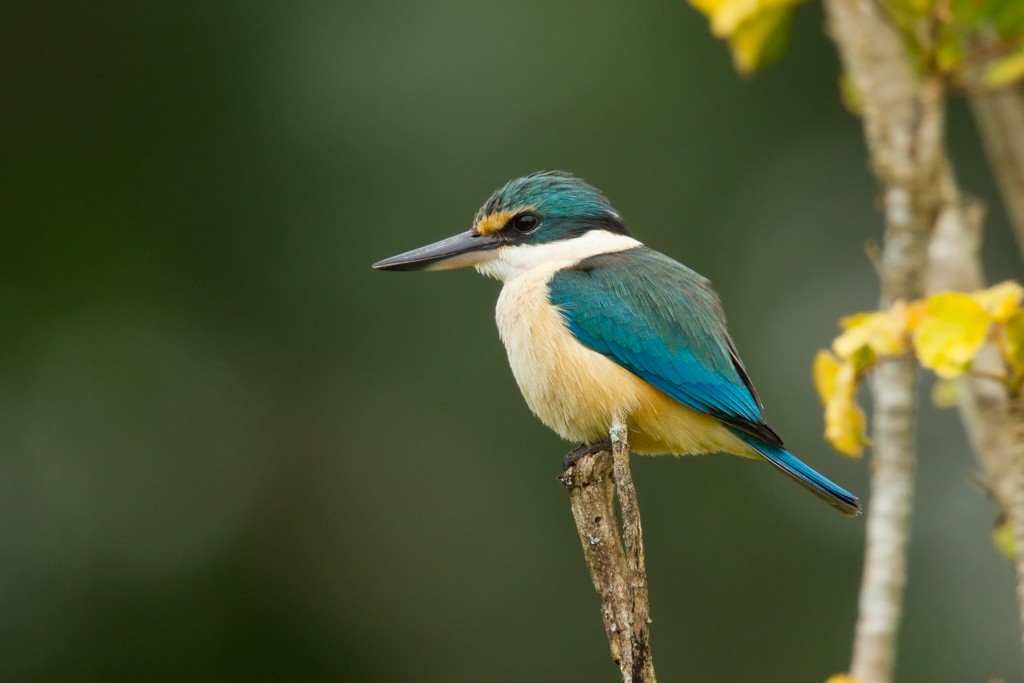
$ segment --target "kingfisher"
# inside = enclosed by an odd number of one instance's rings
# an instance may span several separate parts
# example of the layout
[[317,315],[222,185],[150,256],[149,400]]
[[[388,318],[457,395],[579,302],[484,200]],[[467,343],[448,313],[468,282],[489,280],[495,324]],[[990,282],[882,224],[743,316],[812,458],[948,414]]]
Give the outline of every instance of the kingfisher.
[[374,269],[393,271],[448,270],[472,266],[480,273],[504,282],[496,307],[496,321],[514,377],[532,413],[564,439],[580,444],[565,457],[565,467],[585,455],[610,448],[608,435],[614,415],[625,415],[631,452],[639,454],[697,454],[722,452],[766,461],[848,516],[862,511],[857,497],[825,478],[787,451],[780,436],[764,422],[762,403],[727,331],[724,310],[708,279],[634,238],[617,211],[600,191],[577,177],[561,171],[545,171],[512,180],[496,191],[476,213],[471,230],[374,263]]

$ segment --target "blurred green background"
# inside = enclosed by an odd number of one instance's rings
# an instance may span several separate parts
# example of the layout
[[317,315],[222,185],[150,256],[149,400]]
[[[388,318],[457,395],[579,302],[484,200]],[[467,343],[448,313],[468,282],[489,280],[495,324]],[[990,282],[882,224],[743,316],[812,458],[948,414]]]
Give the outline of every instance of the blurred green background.
[[[468,272],[397,276],[371,271],[372,261],[465,229],[490,192],[509,178],[540,169],[567,169],[602,187],[641,239],[713,278],[729,312],[732,332],[767,405],[768,418],[795,452],[845,486],[866,495],[866,465],[836,456],[822,441],[821,410],[808,375],[812,354],[832,339],[838,315],[873,306],[878,290],[863,244],[879,235],[880,220],[858,122],[839,106],[836,59],[816,5],[800,9],[789,56],[753,79],[741,79],[699,15],[680,0],[503,3],[453,0],[434,2],[14,3],[0,24],[0,678],[11,680],[612,681],[614,673],[558,472],[567,447],[529,414],[514,384],[491,318],[498,285]],[[640,459],[634,468],[645,523],[657,669],[663,681],[820,681],[847,666],[860,568],[864,520],[845,519],[767,467],[729,457]],[[954,412],[926,408],[900,678],[905,681],[1021,680],[1012,568],[989,543],[994,508],[969,482],[975,468]],[[964,105],[951,110],[951,140],[963,185],[992,203],[985,259],[992,279],[1020,275],[1020,266]]]

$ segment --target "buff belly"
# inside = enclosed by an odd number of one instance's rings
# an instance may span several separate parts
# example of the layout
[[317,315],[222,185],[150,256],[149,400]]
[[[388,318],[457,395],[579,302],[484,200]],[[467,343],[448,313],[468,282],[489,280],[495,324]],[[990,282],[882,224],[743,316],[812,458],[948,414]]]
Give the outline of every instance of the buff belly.
[[507,281],[497,302],[496,319],[515,379],[531,411],[546,425],[568,441],[591,443],[607,438],[613,415],[619,410],[628,417],[630,450],[645,454],[673,453],[678,455],[714,452],[726,452],[753,457],[760,456],[715,418],[686,407],[606,357],[580,344],[568,329],[557,309],[549,301],[547,284],[555,270],[536,268]]

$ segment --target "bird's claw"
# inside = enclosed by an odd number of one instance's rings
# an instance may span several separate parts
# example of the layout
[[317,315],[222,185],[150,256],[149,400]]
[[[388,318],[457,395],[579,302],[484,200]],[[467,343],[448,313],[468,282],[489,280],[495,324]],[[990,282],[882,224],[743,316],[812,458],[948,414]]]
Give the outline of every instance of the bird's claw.
[[611,440],[612,439],[608,438],[601,441],[593,443],[582,443],[571,451],[567,453],[563,460],[563,469],[567,469],[584,457],[590,455],[603,451],[610,451],[612,447]]

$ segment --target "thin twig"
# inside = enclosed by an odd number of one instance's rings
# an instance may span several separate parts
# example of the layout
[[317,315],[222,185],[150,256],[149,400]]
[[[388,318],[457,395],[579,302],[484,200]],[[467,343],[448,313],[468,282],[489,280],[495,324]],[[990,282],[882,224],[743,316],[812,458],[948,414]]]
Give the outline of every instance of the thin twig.
[[[656,683],[649,640],[649,607],[640,515],[630,470],[627,430],[623,416],[616,416],[610,432],[613,444],[612,453],[605,451],[585,456],[564,470],[560,480],[567,490],[589,573],[601,602],[601,612],[612,658],[621,671],[623,683]],[[617,493],[622,511],[623,530],[620,538],[614,499]]]
[[[879,268],[882,309],[900,299],[910,300],[921,296],[927,263],[927,244],[942,202],[933,183],[942,165],[943,89],[938,78],[918,75],[906,52],[905,43],[883,10],[868,0],[826,0],[829,27],[847,74],[861,95],[864,129],[873,169],[881,184],[886,227]],[[871,490],[866,533],[865,562],[850,672],[861,683],[887,683],[892,680],[906,577],[906,558],[914,488],[915,450],[914,436],[917,370],[913,359],[879,365],[871,384],[875,401]]]

